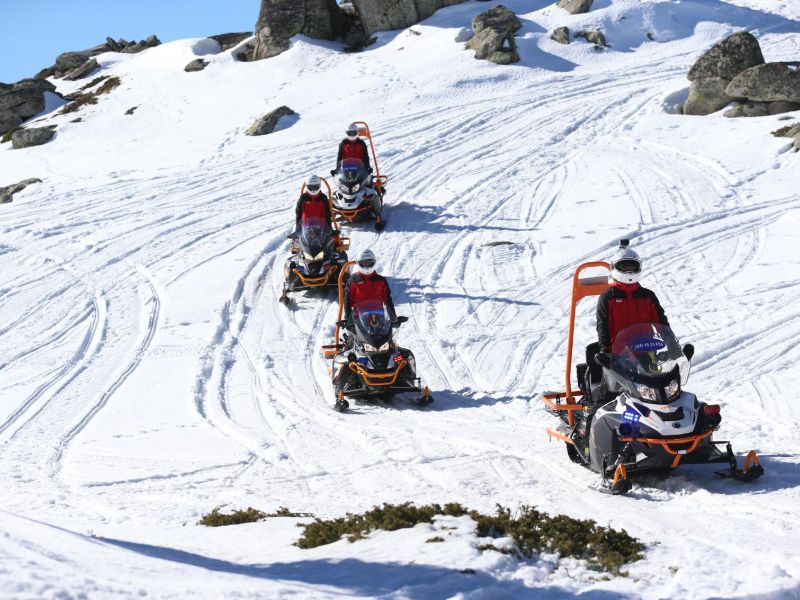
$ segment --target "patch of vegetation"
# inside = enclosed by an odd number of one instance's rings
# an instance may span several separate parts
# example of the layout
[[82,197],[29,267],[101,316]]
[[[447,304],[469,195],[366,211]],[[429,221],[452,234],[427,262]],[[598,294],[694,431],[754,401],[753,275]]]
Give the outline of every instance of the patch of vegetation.
[[500,550],[491,544],[481,546],[480,549],[495,550],[528,558],[543,552],[557,553],[561,556],[586,560],[591,567],[619,574],[623,564],[641,559],[644,545],[624,531],[598,526],[595,521],[576,519],[562,515],[554,517],[528,506],[521,506],[517,516],[512,515],[511,510],[498,504],[496,514],[488,515],[468,510],[456,503],[416,506],[410,502],[398,505],[386,504],[374,508],[362,514],[349,513],[344,517],[328,520],[317,519],[304,527],[302,536],[296,544],[301,548],[310,548],[335,542],[345,535],[350,542],[361,539],[371,531],[381,529],[390,531],[412,527],[420,523],[431,523],[436,515],[457,516],[469,515],[477,524],[477,536],[494,538],[509,537],[514,541],[516,550]]
[[98,103],[98,97],[111,91],[120,85],[121,81],[118,77],[114,77],[102,76],[80,89],[82,90],[87,89],[103,80],[103,84],[97,89],[93,91],[75,94],[68,96],[68,99],[72,101],[62,108],[59,114],[66,114],[75,112],[85,105],[92,105]]
[[426,540],[426,543],[438,543],[443,542],[446,540],[441,536],[435,536]]
[[78,91],[85,91],[93,87],[102,81],[110,78],[110,75],[102,75],[95,78],[88,83],[81,87],[80,87]]
[[450,503],[443,507],[438,504],[434,504],[417,507],[411,501],[398,505],[384,504],[359,515],[349,513],[345,516],[330,520],[315,519],[312,523],[304,526],[303,534],[296,544],[300,548],[312,548],[338,541],[343,535],[347,535],[350,542],[360,539],[372,530],[381,529],[391,531],[412,527],[420,523],[432,523],[433,517],[439,515],[462,516],[468,513],[460,504]]
[[230,513],[226,514],[221,513],[222,506],[217,506],[210,513],[203,516],[197,524],[213,527],[232,525],[255,522],[268,518],[279,517],[313,517],[312,513],[301,513],[293,512],[285,507],[280,507],[275,513],[267,513],[250,507],[245,510],[236,510]]

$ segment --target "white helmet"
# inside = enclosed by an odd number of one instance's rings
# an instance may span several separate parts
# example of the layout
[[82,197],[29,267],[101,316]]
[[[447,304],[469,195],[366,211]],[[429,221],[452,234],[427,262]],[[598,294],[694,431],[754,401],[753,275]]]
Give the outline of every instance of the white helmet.
[[613,279],[619,282],[627,284],[637,283],[640,279],[642,267],[642,260],[636,252],[629,248],[629,240],[623,239],[620,243],[618,250],[611,259],[611,275]]
[[357,263],[357,271],[364,275],[369,275],[375,272],[376,258],[372,250],[368,249],[364,249],[359,255]]
[[307,180],[305,186],[306,190],[312,197],[316,197],[320,193],[321,189],[321,182],[320,178],[316,175],[312,174]]
[[358,138],[359,134],[359,128],[357,124],[351,123],[346,130],[346,135],[348,140],[354,141]]

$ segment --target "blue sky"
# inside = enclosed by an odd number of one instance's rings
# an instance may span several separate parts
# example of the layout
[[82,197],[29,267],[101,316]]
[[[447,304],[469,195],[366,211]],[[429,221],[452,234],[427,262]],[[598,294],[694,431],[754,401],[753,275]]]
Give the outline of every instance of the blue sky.
[[199,37],[236,31],[252,31],[258,16],[260,0],[0,0],[0,82],[11,83],[23,78],[32,76],[40,70],[53,64],[57,55],[67,50],[79,50],[104,43],[106,36],[136,41],[155,33],[162,42],[184,38]]

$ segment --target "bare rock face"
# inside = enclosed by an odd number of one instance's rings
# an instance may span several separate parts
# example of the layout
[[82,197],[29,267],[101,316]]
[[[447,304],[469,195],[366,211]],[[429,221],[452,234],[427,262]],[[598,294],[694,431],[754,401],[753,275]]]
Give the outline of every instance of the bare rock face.
[[51,140],[55,134],[55,126],[47,126],[49,127],[19,129],[12,134],[12,146],[15,150],[44,144]]
[[277,55],[291,47],[288,39],[295,35],[302,33],[316,39],[334,40],[341,32],[337,30],[342,17],[342,12],[335,0],[261,0],[260,12],[255,30],[256,38],[252,60],[259,60]]
[[209,37],[219,43],[223,52],[232,48],[253,35],[252,32],[238,32],[236,33],[230,33],[214,35]]
[[580,31],[575,34],[576,39],[578,37],[582,38],[600,48],[607,47],[607,42],[605,36],[603,32],[599,30],[592,31]]
[[729,118],[752,117],[758,117],[767,116],[769,112],[768,104],[763,102],[744,102],[733,107],[724,113],[724,116]]
[[466,43],[466,48],[475,50],[475,58],[488,60],[497,64],[511,64],[520,60],[513,34],[523,26],[516,15],[506,7],[499,5],[480,14],[473,19],[472,26],[475,36]]
[[558,0],[557,6],[567,11],[571,14],[580,14],[589,12],[593,3],[593,0]]
[[566,45],[570,43],[569,29],[564,26],[555,29],[551,35],[551,39],[559,43]]
[[34,78],[38,79],[45,79],[51,77],[61,78],[68,74],[72,75],[78,69],[94,57],[104,52],[137,53],[161,44],[159,39],[155,35],[151,35],[145,40],[137,42],[129,42],[121,38],[117,42],[108,36],[105,43],[85,50],[64,52],[57,57],[55,64],[40,71]]
[[246,135],[255,136],[265,135],[273,132],[281,118],[287,116],[292,116],[297,114],[293,110],[286,106],[281,106],[255,121],[245,132]]
[[8,203],[12,201],[14,194],[20,192],[30,185],[43,182],[42,180],[37,178],[30,178],[25,180],[24,180],[6,187],[0,187],[0,203]]
[[63,79],[73,81],[84,78],[99,68],[100,66],[95,58],[92,58],[81,65],[63,76]]
[[380,31],[387,31],[409,27],[429,17],[440,8],[460,3],[465,0],[353,0],[354,5],[360,17],[367,35]]
[[707,115],[717,111],[728,105],[733,99],[726,94],[727,80],[719,77],[708,77],[710,78],[698,79],[691,83],[689,96],[683,108],[683,115]]
[[738,74],[727,87],[727,92],[730,96],[746,98],[751,101],[770,102],[782,101],[789,102],[800,102],[800,71],[796,63],[767,63],[750,68]]
[[713,46],[696,61],[687,76],[690,81],[712,77],[717,77],[730,80],[743,71],[765,62],[758,42],[754,36],[747,32],[742,31],[732,35]]

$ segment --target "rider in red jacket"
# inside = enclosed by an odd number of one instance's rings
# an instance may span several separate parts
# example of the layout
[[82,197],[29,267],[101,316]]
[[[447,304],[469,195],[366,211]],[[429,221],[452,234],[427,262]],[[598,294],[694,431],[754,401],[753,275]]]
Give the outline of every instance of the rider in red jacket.
[[346,131],[346,138],[341,141],[339,147],[337,156],[336,169],[330,173],[333,174],[343,160],[351,158],[361,160],[369,172],[372,172],[370,161],[369,152],[366,144],[359,136],[359,127],[355,124],[350,124]]
[[376,259],[374,253],[368,249],[361,252],[358,259],[358,264],[356,272],[350,279],[344,291],[344,317],[349,323],[352,310],[360,302],[372,300],[379,301],[386,305],[390,320],[396,325],[397,318],[388,283],[386,279],[375,272]]
[[610,352],[614,341],[618,333],[627,327],[641,323],[657,323],[669,325],[666,315],[655,294],[650,290],[640,286],[638,282],[641,274],[642,261],[638,254],[627,247],[627,240],[623,240],[611,263],[613,284],[598,298],[596,317],[596,325],[600,348],[604,352]]

